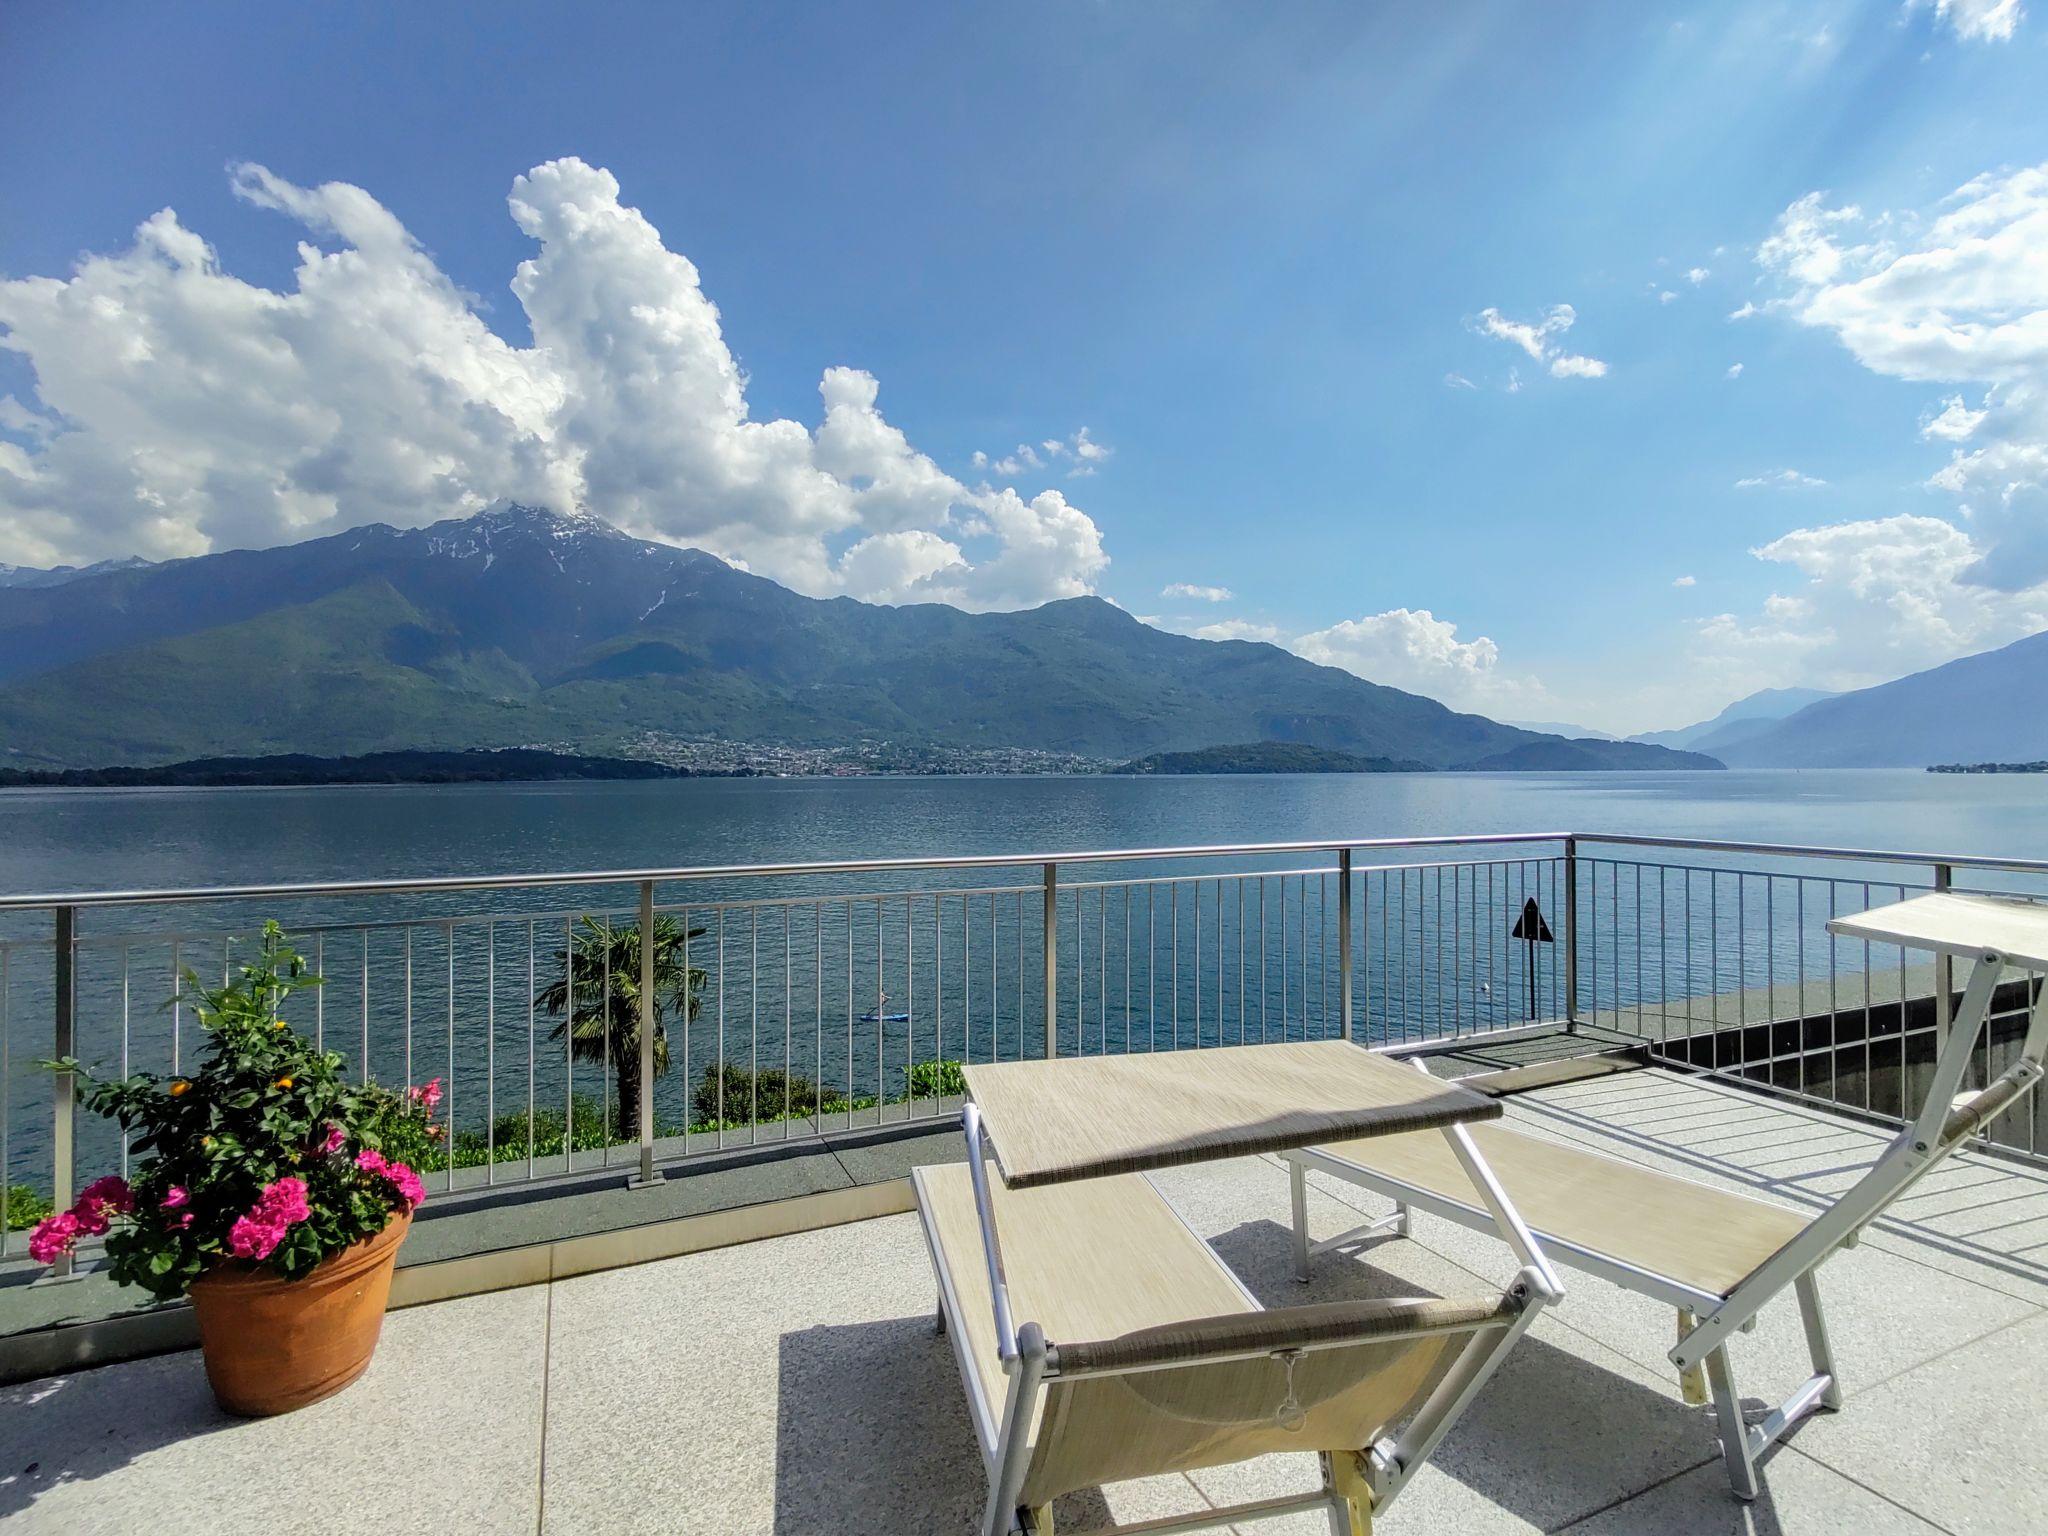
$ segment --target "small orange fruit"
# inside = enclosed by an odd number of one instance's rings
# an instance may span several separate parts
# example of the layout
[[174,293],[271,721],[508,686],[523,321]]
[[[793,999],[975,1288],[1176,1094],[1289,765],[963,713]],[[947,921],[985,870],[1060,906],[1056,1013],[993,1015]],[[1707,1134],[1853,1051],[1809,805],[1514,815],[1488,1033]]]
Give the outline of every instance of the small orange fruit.
[[190,1090],[190,1082],[181,1079],[171,1081],[167,1088],[167,1093],[174,1098],[183,1095]]

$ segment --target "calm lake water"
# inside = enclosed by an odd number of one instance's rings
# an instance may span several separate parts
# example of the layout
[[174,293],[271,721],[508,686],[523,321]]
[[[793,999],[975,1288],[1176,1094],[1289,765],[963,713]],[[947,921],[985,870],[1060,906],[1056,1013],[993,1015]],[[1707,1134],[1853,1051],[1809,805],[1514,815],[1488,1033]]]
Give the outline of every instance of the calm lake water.
[[1909,771],[1732,771],[1727,772],[1557,775],[1358,775],[797,780],[715,779],[636,783],[183,790],[0,791],[0,890],[7,893],[806,860],[834,857],[1055,851],[1181,844],[1539,831],[1613,832],[2048,858],[2048,776],[1935,775]]
[[[206,790],[0,791],[0,890],[9,894],[946,855],[1512,832],[1621,833],[2048,859],[2048,777],[1733,770],[1729,773],[803,780]],[[294,1018],[386,1081],[447,1077],[457,1126],[480,1133],[507,1112],[609,1093],[605,1064],[571,1063],[533,996],[561,971],[560,947],[578,912],[605,905],[631,921],[631,887],[86,910],[80,919],[78,1053],[105,1068],[174,1069],[194,1046],[189,1015],[164,1006],[184,965],[211,975],[266,915],[287,923],[329,982]],[[709,1063],[783,1067],[848,1095],[903,1095],[915,1062],[1038,1053],[1044,1046],[1038,872],[1028,869],[663,887],[663,902],[690,902],[698,1012],[656,1094],[663,1124],[682,1122]],[[1297,855],[1281,860],[1075,867],[1063,873],[1058,1010],[1061,1053],[1326,1034],[1338,1026],[1334,880],[1273,873],[1329,861]],[[1925,883],[1929,871],[1826,865],[1818,881],[1739,879],[1634,866],[1629,850],[1585,875],[1582,1006],[1605,1008],[1789,982],[1820,967],[1897,966],[1829,946],[1825,918],[1895,897],[1882,880]],[[1375,1039],[1557,1015],[1562,997],[1554,948],[1528,959],[1507,932],[1528,895],[1560,912],[1553,845],[1445,871],[1377,872],[1362,883],[1356,981],[1361,1027]],[[50,1049],[53,1013],[51,921],[45,912],[0,916],[0,1160],[13,1178],[47,1181],[49,1080],[33,1063]],[[109,1167],[120,1151],[102,1126],[81,1126],[81,1153]]]

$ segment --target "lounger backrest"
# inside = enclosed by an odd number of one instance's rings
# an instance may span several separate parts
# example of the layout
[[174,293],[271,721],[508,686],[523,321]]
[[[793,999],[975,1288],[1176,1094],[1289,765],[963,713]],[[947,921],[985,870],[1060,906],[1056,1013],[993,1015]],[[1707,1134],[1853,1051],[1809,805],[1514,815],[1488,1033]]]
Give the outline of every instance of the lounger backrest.
[[1313,1305],[1200,1319],[1096,1342],[1057,1344],[1057,1372],[1046,1381],[1044,1406],[1020,1502],[1036,1507],[1072,1490],[1106,1482],[1228,1463],[1276,1451],[1361,1450],[1414,1413],[1474,1334],[1511,1326],[1519,1312],[1518,1301],[1461,1302],[1427,1299]]

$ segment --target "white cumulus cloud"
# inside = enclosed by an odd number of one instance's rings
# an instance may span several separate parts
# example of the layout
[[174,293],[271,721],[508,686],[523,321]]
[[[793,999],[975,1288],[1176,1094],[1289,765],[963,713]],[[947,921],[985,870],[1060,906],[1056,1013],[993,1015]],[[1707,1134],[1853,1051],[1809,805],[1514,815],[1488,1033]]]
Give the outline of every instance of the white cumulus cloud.
[[1751,552],[1804,581],[1767,599],[1754,615],[1717,614],[1699,626],[1699,655],[1723,690],[1803,683],[1840,689],[1867,686],[2048,628],[2048,585],[2010,594],[1971,587],[1963,577],[1983,556],[1969,533],[1940,518],[1902,514],[1793,530]]
[[1929,475],[1929,485],[1952,496],[1982,554],[1969,580],[2013,592],[2048,579],[2048,164],[1984,174],[1958,188],[1933,208],[1867,218],[1854,206],[1830,210],[1821,194],[1808,194],[1789,207],[1757,254],[1767,276],[1777,280],[1783,295],[1772,305],[1804,325],[1832,334],[1857,361],[1873,372],[1911,382],[1981,387],[1980,409],[1948,395],[1923,418],[1926,435],[1949,446],[1949,458]]
[[[1551,308],[1540,321],[1529,322],[1512,320],[1493,307],[1481,310],[1475,326],[1483,334],[1518,347],[1534,360],[1545,364],[1552,375],[1561,378],[1598,378],[1607,374],[1608,366],[1603,360],[1564,351],[1559,340],[1576,322],[1576,312],[1570,304],[1560,304]],[[1518,381],[1511,388],[1520,388]]]
[[1457,709],[1489,711],[1545,703],[1548,693],[1538,680],[1501,672],[1499,647],[1486,635],[1460,641],[1456,624],[1425,609],[1398,608],[1333,625],[1295,638],[1290,648],[1308,660],[1344,669],[1374,682],[1433,697]]
[[1161,595],[1170,598],[1177,598],[1216,603],[1231,601],[1235,595],[1229,587],[1218,585],[1205,585],[1177,582],[1162,588]]
[[[68,276],[0,280],[0,343],[34,368],[36,402],[0,405],[0,556],[34,565],[135,553],[164,557],[283,542],[373,521],[414,526],[507,499],[592,511],[641,535],[700,546],[807,592],[1011,607],[1089,591],[1107,563],[1098,527],[1060,494],[960,484],[882,415],[876,378],[854,367],[823,370],[818,425],[750,415],[744,374],[693,263],[669,247],[606,171],[568,157],[515,179],[508,209],[536,249],[510,281],[534,336],[530,348],[507,343],[394,216],[363,189],[341,183],[301,188],[254,164],[233,169],[235,194],[302,227],[293,286],[276,292],[229,274],[207,242],[167,208],[144,220],[126,250],[83,256]],[[1092,469],[1109,451],[1082,430],[1045,448],[1075,470]]]
[[1672,583],[1673,588],[1690,588],[1696,585],[1696,579],[1692,574],[1677,576]]
[[1283,632],[1275,625],[1243,620],[1224,620],[1198,626],[1186,632],[1198,638],[1212,640],[1241,640],[1280,644]]
[[1909,0],[1908,9],[1932,8],[1938,22],[1949,26],[1959,38],[1974,41],[2010,41],[2026,13],[2020,0]]
[[1723,376],[1730,380],[1740,379],[1744,371],[1744,365],[1741,361],[1730,365]]

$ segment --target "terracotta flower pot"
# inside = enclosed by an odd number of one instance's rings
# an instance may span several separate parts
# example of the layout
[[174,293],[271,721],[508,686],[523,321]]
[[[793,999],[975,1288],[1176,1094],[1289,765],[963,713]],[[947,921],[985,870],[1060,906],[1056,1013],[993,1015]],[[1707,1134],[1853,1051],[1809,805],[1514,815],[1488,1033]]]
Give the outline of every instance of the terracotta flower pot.
[[228,1412],[249,1417],[280,1415],[340,1392],[364,1372],[375,1350],[386,1308],[396,1254],[409,1229],[411,1212],[400,1212],[379,1233],[325,1259],[304,1277],[292,1281],[265,1269],[237,1264],[214,1270],[191,1285],[207,1375],[218,1402]]

